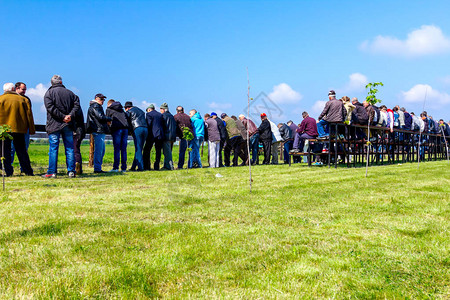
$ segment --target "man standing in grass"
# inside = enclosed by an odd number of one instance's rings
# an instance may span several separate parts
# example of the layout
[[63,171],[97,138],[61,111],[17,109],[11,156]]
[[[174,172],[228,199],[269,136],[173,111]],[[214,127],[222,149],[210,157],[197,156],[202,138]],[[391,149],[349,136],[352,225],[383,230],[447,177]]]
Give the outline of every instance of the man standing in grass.
[[272,141],[272,134],[271,125],[265,113],[261,113],[261,119],[262,121],[258,129],[260,136],[260,140],[263,145],[264,155],[263,165],[267,165],[270,164],[271,149]]
[[173,116],[176,122],[177,128],[177,136],[178,136],[180,140],[179,145],[179,150],[178,169],[183,169],[185,161],[185,155],[187,148],[188,144],[187,140],[183,138],[183,129],[184,127],[188,128],[191,133],[193,133],[193,129],[191,123],[190,117],[186,114],[184,113],[184,109],[181,105],[176,108],[177,113]]
[[125,112],[120,102],[110,99],[107,104],[106,115],[112,119],[110,127],[111,135],[113,140],[114,154],[114,159],[113,168],[110,172],[118,172],[120,163],[122,172],[126,171],[127,167],[127,154],[128,132],[128,123]]
[[148,129],[148,136],[144,148],[143,156],[144,166],[144,170],[151,170],[151,165],[150,156],[153,145],[155,145],[155,155],[154,170],[159,170],[160,168],[161,154],[164,138],[163,118],[161,113],[156,111],[154,105],[151,103],[147,109],[146,118]]
[[[252,120],[248,119],[242,114],[238,116],[240,120],[243,124],[245,128],[248,132],[250,141],[249,142],[249,146],[251,154],[251,164],[254,165],[258,163],[258,154],[259,138],[259,134],[258,129]],[[250,158],[250,154],[249,152],[249,156]]]
[[47,91],[44,97],[44,102],[47,112],[47,117],[46,130],[49,136],[49,165],[47,174],[43,175],[44,178],[56,178],[59,143],[60,136],[62,138],[65,149],[66,160],[68,176],[72,178],[75,177],[75,160],[74,153],[73,132],[74,128],[73,120],[77,112],[80,108],[80,102],[78,96],[66,88],[62,83],[62,78],[58,75],[54,75],[51,79],[51,86]]
[[106,173],[102,169],[102,165],[103,159],[105,152],[105,137],[109,130],[108,123],[112,121],[112,119],[106,116],[103,109],[103,105],[106,97],[102,94],[96,94],[94,100],[90,101],[90,105],[88,110],[86,124],[87,122],[87,132],[92,134],[94,138],[94,173]]
[[194,133],[194,138],[190,142],[190,146],[192,150],[189,154],[189,168],[193,168],[195,163],[195,167],[202,168],[200,153],[200,147],[203,143],[205,132],[205,125],[203,120],[198,112],[193,108],[189,113],[190,118],[191,116],[191,121]]
[[[3,86],[4,94],[0,96],[0,125],[9,125],[11,128],[11,135],[13,138],[12,142],[10,139],[5,139],[4,144],[4,152],[1,153],[6,174],[6,176],[12,176],[14,171],[12,165],[11,158],[11,142],[13,143],[15,147],[22,171],[29,176],[33,176],[33,171],[30,162],[29,156],[27,152],[25,140],[25,135],[28,131],[32,134],[34,134],[35,130],[33,117],[31,107],[26,98],[14,92],[14,83],[7,83]],[[0,146],[0,151],[2,150]]]
[[169,111],[168,103],[163,103],[160,107],[160,112],[162,113],[163,119],[164,138],[163,145],[164,163],[163,170],[172,170],[174,169],[173,165],[172,152],[173,145],[176,140],[176,129],[177,127],[176,122],[173,116]]
[[[31,101],[28,96],[25,95],[27,88],[25,83],[21,82],[17,82],[15,85],[15,92],[20,95],[24,97],[30,106],[30,109],[32,106]],[[25,135],[25,142],[27,151],[28,151],[30,140],[30,135],[28,131]],[[14,143],[12,143],[11,146],[11,163],[15,162],[14,161],[14,157],[15,153]],[[23,171],[21,168],[21,172]]]
[[225,166],[230,166],[230,161],[231,151],[232,149],[234,153],[233,162],[233,167],[238,166],[238,162],[239,154],[241,150],[242,141],[243,141],[240,131],[238,130],[236,122],[225,113],[222,113],[221,117],[225,123],[228,135],[228,139],[225,148],[224,153],[225,159],[224,157]]
[[222,151],[228,138],[228,133],[225,125],[223,120],[217,116],[218,115],[214,112],[211,113],[211,118],[215,120],[217,122],[219,133],[220,131],[220,138],[219,157],[219,167],[224,167],[223,162]]
[[206,129],[208,140],[209,165],[210,168],[219,168],[219,160],[220,138],[220,133],[218,128],[218,124],[215,120],[211,118],[209,114],[205,114],[204,118],[205,120]]
[[127,101],[125,104],[125,108],[126,114],[130,129],[133,132],[133,136],[135,148],[135,153],[134,158],[131,169],[133,171],[135,171],[137,166],[137,171],[144,171],[143,156],[143,150],[144,144],[147,138],[148,132],[148,127],[144,111],[137,107],[133,106],[133,102]]

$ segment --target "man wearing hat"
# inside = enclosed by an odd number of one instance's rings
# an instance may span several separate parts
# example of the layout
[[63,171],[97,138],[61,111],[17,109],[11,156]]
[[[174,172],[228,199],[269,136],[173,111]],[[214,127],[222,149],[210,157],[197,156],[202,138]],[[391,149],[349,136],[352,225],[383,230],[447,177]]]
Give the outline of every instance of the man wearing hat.
[[163,143],[164,165],[163,170],[174,170],[173,165],[172,152],[173,144],[176,139],[176,129],[177,127],[176,122],[173,116],[169,111],[168,103],[163,103],[160,107],[160,112],[162,113],[163,119],[164,139]]
[[90,105],[87,114],[87,118],[86,122],[87,132],[93,135],[94,139],[94,173],[106,173],[102,169],[102,165],[103,159],[105,152],[105,139],[106,133],[109,133],[109,129],[108,122],[112,122],[111,118],[106,116],[103,109],[103,106],[106,96],[100,93],[95,95],[95,100],[90,101]]
[[135,146],[135,153],[134,158],[131,169],[133,171],[137,170],[138,171],[144,171],[143,156],[143,150],[144,144],[147,138],[148,132],[147,123],[144,111],[137,107],[133,106],[133,102],[127,101],[124,106],[125,108],[126,114],[130,129],[132,132],[133,137]]
[[270,164],[271,151],[272,141],[272,134],[271,125],[265,113],[261,113],[261,119],[262,121],[258,129],[259,135],[260,135],[259,139],[263,145],[264,155],[263,165],[267,165]]
[[155,145],[155,155],[154,170],[159,170],[160,168],[161,153],[164,137],[163,121],[162,114],[155,110],[155,106],[152,104],[150,104],[147,109],[146,118],[148,129],[148,134],[144,148],[143,153],[144,170],[151,170],[151,164],[150,155],[153,145]]
[[335,91],[331,90],[328,94],[329,100],[326,104],[322,112],[318,118],[319,122],[317,123],[317,127],[319,138],[324,139],[328,138],[329,133],[328,123],[344,122],[346,115],[346,110],[342,101],[336,99]]

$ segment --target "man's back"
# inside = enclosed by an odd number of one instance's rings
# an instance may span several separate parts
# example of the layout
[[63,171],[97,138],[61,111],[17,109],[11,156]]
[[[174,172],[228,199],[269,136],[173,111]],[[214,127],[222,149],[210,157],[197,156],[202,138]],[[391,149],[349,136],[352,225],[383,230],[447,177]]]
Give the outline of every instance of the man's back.
[[180,112],[174,115],[174,116],[177,126],[177,135],[180,139],[183,137],[183,133],[182,128],[185,127],[189,128],[189,129],[193,134],[193,129],[189,115],[188,115],[184,113]]
[[332,99],[327,102],[324,109],[319,117],[319,120],[323,118],[325,121],[330,122],[343,122],[346,114],[346,111],[343,104],[340,100],[334,99]]
[[156,110],[152,110],[146,114],[146,118],[149,131],[149,135],[151,135],[154,139],[159,140],[165,139],[164,138],[163,117],[161,113],[157,112]]
[[61,84],[53,84],[47,91],[44,97],[44,102],[47,112],[47,124],[46,129],[48,133],[52,133],[60,130],[69,124],[63,121],[65,116],[70,115],[73,119],[76,113],[80,107],[79,98],[71,91],[67,89]]
[[30,131],[30,135],[35,133],[33,117],[31,112],[31,108],[24,97],[13,92],[6,92],[0,96],[0,124],[6,124],[10,126],[12,132],[19,133],[27,133],[28,128]]

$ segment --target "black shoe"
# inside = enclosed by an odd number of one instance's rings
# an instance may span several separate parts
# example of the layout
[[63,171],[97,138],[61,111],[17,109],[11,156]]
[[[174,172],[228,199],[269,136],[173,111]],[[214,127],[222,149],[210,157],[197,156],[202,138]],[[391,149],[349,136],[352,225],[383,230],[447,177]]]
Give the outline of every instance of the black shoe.
[[101,174],[108,173],[108,172],[101,170],[99,171],[94,171],[94,173],[99,174]]

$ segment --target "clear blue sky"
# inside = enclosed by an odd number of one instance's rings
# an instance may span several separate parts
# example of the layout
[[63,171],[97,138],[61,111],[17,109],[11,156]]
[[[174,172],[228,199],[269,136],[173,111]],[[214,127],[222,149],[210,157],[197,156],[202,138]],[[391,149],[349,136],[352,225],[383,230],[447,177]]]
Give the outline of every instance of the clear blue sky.
[[336,89],[338,98],[344,96],[364,98],[366,93],[363,87],[365,82],[381,81],[385,84],[379,95],[387,106],[402,105],[409,111],[421,112],[426,93],[425,109],[437,118],[450,119],[450,3],[446,1],[302,1],[57,1],[2,1],[0,23],[1,83],[23,81],[28,85],[36,122],[45,123],[41,97],[53,74],[60,74],[66,86],[78,94],[85,110],[95,94],[100,92],[123,103],[130,100],[144,108],[149,103],[160,104],[167,101],[173,112],[176,105],[183,105],[186,109],[195,108],[202,114],[213,111],[241,114],[247,103],[247,82],[246,67],[249,68],[252,98],[264,91],[282,111],[273,116],[274,121],[301,120],[301,112],[307,110],[314,118],[318,115],[330,89]]

